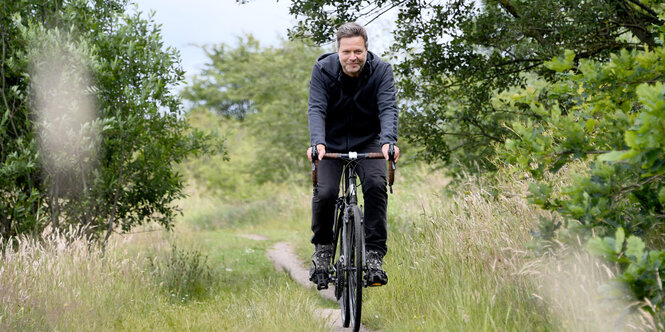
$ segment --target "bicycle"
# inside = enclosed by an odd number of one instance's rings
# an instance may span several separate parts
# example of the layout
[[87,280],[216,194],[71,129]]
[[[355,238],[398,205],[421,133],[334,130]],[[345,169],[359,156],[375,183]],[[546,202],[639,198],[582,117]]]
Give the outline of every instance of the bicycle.
[[[362,288],[372,286],[380,286],[381,284],[368,285],[363,275],[366,271],[365,260],[365,235],[362,209],[358,206],[356,169],[359,160],[368,159],[383,159],[384,155],[380,153],[362,153],[350,152],[348,153],[326,153],[323,159],[340,159],[344,161],[341,186],[342,195],[336,201],[333,232],[334,236],[334,244],[331,258],[332,268],[328,277],[335,287],[335,298],[340,302],[343,327],[353,326],[353,331],[358,331],[360,327],[362,300]],[[394,145],[389,145],[389,183],[391,193],[394,180],[394,173],[396,168],[394,160]],[[315,194],[317,189],[317,176],[318,154],[314,145],[312,151],[312,177]],[[320,279],[317,282],[317,290],[328,289],[328,281]]]

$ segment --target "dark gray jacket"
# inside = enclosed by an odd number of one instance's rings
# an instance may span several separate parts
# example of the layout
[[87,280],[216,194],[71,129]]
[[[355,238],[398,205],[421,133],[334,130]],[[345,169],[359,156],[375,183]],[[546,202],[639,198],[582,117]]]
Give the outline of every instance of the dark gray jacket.
[[396,143],[398,138],[398,114],[396,94],[392,69],[390,64],[381,60],[375,54],[368,52],[365,66],[360,76],[358,87],[353,94],[345,93],[342,87],[342,70],[337,53],[328,53],[319,57],[313,68],[310,84],[309,104],[308,113],[309,118],[310,140],[312,145],[321,144],[325,145],[328,150],[343,151],[351,151],[366,144],[378,139],[380,145],[388,143]]

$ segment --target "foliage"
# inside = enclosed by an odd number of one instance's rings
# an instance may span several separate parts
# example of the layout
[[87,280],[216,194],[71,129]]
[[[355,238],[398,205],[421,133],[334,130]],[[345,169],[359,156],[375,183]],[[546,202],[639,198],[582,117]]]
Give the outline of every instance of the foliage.
[[[507,140],[499,149],[502,159],[528,172],[538,181],[529,187],[531,201],[544,208],[556,211],[564,220],[563,224],[551,219],[544,219],[540,229],[549,232],[540,236],[566,241],[580,237],[585,241],[594,235],[599,236],[591,239],[588,246],[592,252],[610,257],[619,263],[623,271],[619,279],[627,284],[637,298],[651,304],[651,313],[660,312],[664,304],[662,296],[661,266],[665,241],[662,235],[665,198],[665,184],[662,180],[665,173],[665,98],[663,81],[665,49],[659,37],[654,47],[645,46],[642,50],[622,50],[609,56],[607,61],[577,59],[576,53],[570,50],[546,63],[546,67],[556,72],[551,82],[538,78],[532,78],[525,88],[516,88],[498,95],[492,100],[496,107],[505,109],[526,108],[542,117],[543,121],[514,121],[506,126],[515,133],[516,138]],[[572,182],[560,188],[554,184],[555,178],[544,176],[549,172],[556,172],[565,167],[569,167],[581,159],[590,166],[573,176]],[[630,234],[623,249],[624,233]]]
[[597,237],[590,240],[586,246],[591,253],[605,258],[620,265],[624,271],[618,276],[618,280],[628,285],[633,293],[638,298],[644,300],[649,304],[644,308],[657,318],[660,326],[664,323],[662,309],[665,304],[665,293],[662,286],[662,281],[665,276],[665,250],[645,250],[645,244],[638,236],[630,235],[627,239],[623,228],[618,228],[614,237]]
[[[169,228],[177,209],[170,203],[182,195],[182,179],[171,166],[188,155],[207,150],[206,137],[201,132],[188,130],[187,124],[183,119],[180,99],[168,90],[183,81],[183,72],[180,68],[177,51],[163,46],[159,26],[139,13],[124,14],[127,1],[49,1],[22,0],[6,2],[0,8],[0,21],[3,55],[0,61],[2,75],[0,116],[0,233],[5,238],[27,232],[38,234],[48,225],[57,229],[73,225],[90,237],[107,239],[114,230],[127,231],[137,225],[154,220]],[[62,147],[78,140],[78,149],[53,151],[46,148],[54,140],[40,139],[38,135],[71,121],[80,106],[71,95],[91,98],[98,113],[61,133]],[[62,114],[52,119],[40,118],[39,109],[57,107]],[[58,99],[68,102],[44,107],[40,101]],[[60,67],[48,55],[59,55],[68,60]],[[52,81],[38,82],[39,72],[48,72]],[[68,84],[77,87],[70,93],[58,88]]]
[[553,78],[542,64],[567,49],[574,51],[576,60],[586,58],[602,60],[618,49],[640,50],[657,44],[658,32],[654,25],[663,23],[657,12],[663,7],[662,1],[636,1],[632,0],[610,1],[548,0],[542,1],[495,0],[475,1],[462,0],[442,1],[401,0],[294,0],[290,8],[291,14],[299,16],[299,25],[290,32],[297,36],[306,35],[321,43],[332,41],[336,27],[345,22],[356,20],[370,22],[390,9],[397,13],[396,27],[394,31],[395,42],[391,49],[396,65],[403,111],[402,118],[402,134],[424,145],[423,155],[431,160],[449,160],[458,159],[465,164],[479,163],[488,166],[486,157],[494,155],[493,143],[501,143],[516,136],[503,125],[514,120],[528,119],[541,122],[543,117],[529,108],[503,109],[495,107],[490,101],[495,94],[526,83],[524,73],[531,72],[541,73],[544,79]]
[[[665,48],[659,46],[646,50],[621,51],[606,62],[580,60],[578,65],[573,64],[574,53],[568,52],[567,60],[556,58],[546,65],[557,69],[576,68],[562,71],[552,84],[538,79],[524,89],[501,94],[495,99],[495,103],[507,107],[528,107],[548,121],[512,122],[509,126],[519,138],[507,140],[501,154],[507,162],[518,165],[539,180],[546,171],[555,171],[577,159],[586,159],[591,156],[589,175],[580,174],[574,178],[573,184],[558,196],[547,183],[534,184],[530,189],[534,202],[546,208],[556,210],[566,217],[579,221],[582,228],[611,235],[620,225],[630,233],[641,235],[651,234],[662,221],[663,201],[659,193],[663,192],[663,184],[660,180],[665,172],[665,159],[662,146],[663,107],[665,100],[661,80],[665,67],[660,62],[665,55]],[[556,65],[566,61],[566,66]]]
[[285,179],[293,172],[303,169],[305,165],[304,151],[308,144],[307,106],[308,86],[311,70],[316,58],[323,52],[320,48],[311,47],[302,42],[284,41],[280,46],[263,48],[251,35],[238,40],[238,45],[234,47],[222,44],[206,49],[210,62],[200,75],[194,78],[192,84],[185,89],[183,94],[184,98],[193,102],[195,107],[212,110],[221,116],[242,121],[244,126],[248,127],[256,138],[256,144],[245,153],[256,153],[261,157],[252,165],[248,165],[259,183],[271,180]]

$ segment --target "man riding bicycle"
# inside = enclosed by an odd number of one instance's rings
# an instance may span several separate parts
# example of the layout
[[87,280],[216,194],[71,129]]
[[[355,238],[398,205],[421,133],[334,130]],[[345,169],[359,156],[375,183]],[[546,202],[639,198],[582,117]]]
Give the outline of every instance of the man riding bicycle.
[[[382,152],[387,160],[390,145],[396,144],[398,137],[398,111],[392,66],[367,49],[368,41],[366,30],[357,23],[346,23],[337,30],[337,52],[324,54],[317,59],[312,71],[308,110],[311,145],[316,147],[318,154],[318,188],[312,198],[312,242],[315,246],[310,273],[310,280],[316,283],[317,277],[321,275],[328,278],[333,247],[333,224],[334,212],[343,165],[341,160],[322,159],[326,152]],[[367,279],[370,284],[386,285],[388,278],[382,267],[383,258],[387,251],[387,216],[386,163],[379,159],[367,159],[359,162],[358,173],[362,186],[365,206],[364,221],[365,226]],[[399,159],[399,148],[394,146],[394,160]],[[307,150],[308,159],[312,160],[312,147]]]

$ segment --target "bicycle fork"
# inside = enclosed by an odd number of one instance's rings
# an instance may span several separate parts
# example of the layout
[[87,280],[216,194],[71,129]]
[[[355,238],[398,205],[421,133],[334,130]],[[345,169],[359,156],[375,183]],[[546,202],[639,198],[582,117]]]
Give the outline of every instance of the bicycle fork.
[[[344,239],[346,239],[353,234],[349,234],[350,230],[350,216],[352,212],[351,206],[347,205],[343,211],[342,210],[341,222],[339,226],[341,228],[337,233],[338,241],[341,244],[339,248],[340,252],[337,262],[333,264],[330,276],[330,280],[335,284],[337,288],[346,287],[348,280],[344,277],[349,272],[353,271],[353,268],[349,266],[351,262],[351,257],[347,257],[344,255],[349,254],[350,248],[348,248],[348,242]],[[345,205],[341,198],[338,204]],[[363,251],[363,262],[364,260],[364,249]],[[334,259],[335,252],[333,252],[333,257]]]

